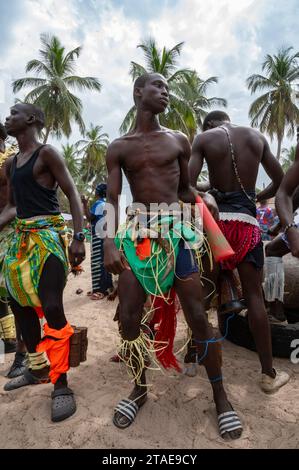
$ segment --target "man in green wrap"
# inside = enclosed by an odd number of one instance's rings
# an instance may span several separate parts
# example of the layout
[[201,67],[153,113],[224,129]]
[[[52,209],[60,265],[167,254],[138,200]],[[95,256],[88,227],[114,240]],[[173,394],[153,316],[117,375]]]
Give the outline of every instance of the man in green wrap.
[[[191,247],[198,242],[197,236],[182,222],[177,212],[180,206],[179,201],[189,204],[195,202],[195,195],[190,186],[188,174],[188,163],[190,155],[190,144],[184,134],[162,127],[159,122],[158,115],[166,110],[169,100],[168,84],[163,76],[155,73],[143,75],[136,80],[134,86],[134,99],[137,109],[136,127],[128,134],[113,141],[108,149],[107,156],[108,180],[107,188],[108,234],[105,241],[105,268],[114,274],[119,274],[118,292],[120,305],[119,312],[122,340],[122,356],[130,368],[135,379],[135,386],[128,399],[121,400],[116,407],[113,419],[114,424],[120,428],[126,428],[133,422],[139,409],[147,400],[147,391],[145,369],[140,370],[146,361],[146,340],[140,327],[146,294],[152,294],[159,301],[165,302],[168,310],[168,300],[171,296],[170,289],[174,288],[178,296],[188,324],[192,331],[197,344],[199,360],[205,367],[211,384],[218,417],[219,431],[222,437],[233,439],[239,438],[242,432],[242,426],[238,417],[227,398],[222,381],[219,350],[219,346],[208,323],[204,309],[200,276]],[[109,225],[114,224],[118,228],[118,199],[122,186],[122,169],[128,179],[133,198],[133,209],[128,211],[127,229],[119,232],[115,241],[109,230]],[[164,204],[170,210],[158,211],[153,210],[153,203],[160,205]],[[114,208],[113,215],[109,214],[109,206]],[[205,201],[208,205],[212,201],[207,197]]]

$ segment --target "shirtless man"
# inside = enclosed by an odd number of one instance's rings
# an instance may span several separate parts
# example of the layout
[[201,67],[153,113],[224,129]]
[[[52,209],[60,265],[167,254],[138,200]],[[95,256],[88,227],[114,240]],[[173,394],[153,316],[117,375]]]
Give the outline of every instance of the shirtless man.
[[[293,229],[299,226],[294,223],[294,212],[299,206],[299,180],[298,176],[299,158],[299,126],[297,129],[297,143],[294,163],[283,180],[276,198],[276,203],[280,220],[279,226],[285,230],[265,246],[265,251],[266,255],[265,264],[265,275],[264,288],[265,298],[269,307],[269,312],[277,321],[285,322],[286,320],[283,301],[284,297],[284,267],[282,257],[291,252],[293,256],[297,256],[296,246],[297,230]],[[291,194],[292,203],[290,207],[290,195]]]
[[[107,156],[108,179],[107,188],[107,203],[114,207],[116,230],[118,226],[118,197],[121,193],[122,183],[121,169],[124,171],[129,182],[135,208],[140,203],[150,212],[150,203],[176,204],[180,200],[186,203],[194,203],[195,199],[194,193],[189,185],[188,164],[191,149],[188,140],[184,134],[160,126],[157,114],[165,112],[169,99],[169,90],[165,78],[159,74],[145,74],[136,80],[134,86],[134,99],[137,109],[136,128],[128,134],[112,142],[108,149]],[[213,333],[207,321],[204,308],[199,274],[189,250],[180,245],[174,269],[177,276],[172,281],[189,325],[197,342],[199,355],[204,365],[213,390],[213,395],[217,411],[220,434],[225,438],[237,439],[241,434],[242,427],[237,415],[232,409],[223,387],[218,344],[212,341]],[[132,359],[130,366],[133,372],[138,369],[134,359],[138,353],[134,345],[141,337],[140,324],[147,293],[134,263],[128,264],[130,252],[125,249],[121,252],[117,248],[113,237],[105,239],[105,265],[108,271],[119,275],[118,291],[120,306],[119,313],[121,326],[122,342],[126,344],[126,351]],[[134,420],[140,407],[146,402],[147,394],[145,368],[135,381],[135,387],[127,400],[122,400],[115,409],[113,421],[117,427],[124,428],[130,425]],[[127,244],[134,248],[134,243],[126,238]]]
[[[268,143],[261,133],[251,128],[233,125],[227,114],[221,111],[213,111],[206,116],[203,125],[204,132],[195,138],[192,149],[192,154],[189,165],[189,172],[191,183],[195,188],[204,160],[207,162],[212,192],[218,203],[220,216],[219,225],[235,252],[235,256],[222,263],[222,268],[231,270],[237,268],[239,273],[244,297],[247,305],[249,323],[255,342],[262,369],[262,374],[260,380],[260,388],[267,393],[272,393],[276,391],[289,380],[288,373],[275,371],[272,365],[272,352],[270,327],[263,299],[262,284],[263,250],[260,231],[256,219],[256,200],[261,200],[269,198],[275,195],[283,176],[282,169],[270,150]],[[273,182],[255,198],[255,190],[256,180],[260,163]]]

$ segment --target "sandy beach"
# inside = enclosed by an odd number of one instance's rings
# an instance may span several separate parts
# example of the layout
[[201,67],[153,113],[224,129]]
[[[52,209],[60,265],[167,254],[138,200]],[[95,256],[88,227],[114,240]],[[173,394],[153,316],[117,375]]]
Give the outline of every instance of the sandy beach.
[[[118,340],[117,325],[112,319],[118,302],[92,301],[85,295],[91,285],[89,259],[87,258],[82,275],[75,278],[70,275],[65,292],[65,308],[68,319],[72,324],[88,327],[89,346],[87,361],[69,371],[69,383],[76,395],[77,411],[75,415],[62,423],[55,424],[50,421],[51,384],[26,387],[12,392],[3,392],[3,386],[7,380],[2,376],[13,359],[13,355],[7,355],[5,364],[0,364],[0,448],[84,449],[89,448],[111,449],[116,448],[166,449],[243,448],[260,449],[299,448],[298,419],[299,367],[284,359],[275,359],[275,365],[291,373],[291,381],[275,395],[267,396],[258,389],[259,365],[257,354],[224,341],[223,346],[223,368],[226,387],[231,401],[241,418],[244,428],[242,438],[236,441],[224,441],[219,435],[209,384],[202,367],[198,367],[197,377],[191,378],[172,372],[153,372],[149,378],[151,385],[148,401],[138,414],[135,423],[126,430],[119,430],[112,423],[113,409],[119,400],[128,396],[131,386],[124,366],[109,362],[109,358],[115,353]],[[185,333],[185,323],[180,313],[175,347],[178,351],[184,343]],[[84,289],[82,294],[76,295],[77,288]]]

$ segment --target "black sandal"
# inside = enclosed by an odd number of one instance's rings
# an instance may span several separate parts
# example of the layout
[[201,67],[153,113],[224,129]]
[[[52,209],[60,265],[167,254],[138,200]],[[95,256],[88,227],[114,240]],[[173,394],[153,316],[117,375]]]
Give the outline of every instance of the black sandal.
[[25,386],[30,385],[45,384],[50,382],[50,381],[49,377],[39,378],[35,376],[31,373],[29,369],[26,369],[22,375],[15,378],[14,378],[5,384],[4,389],[5,391],[9,391]]
[[51,395],[52,399],[52,409],[51,418],[53,422],[58,422],[64,420],[74,414],[76,410],[76,404],[73,391],[67,387],[62,387],[64,388],[59,388],[53,391]]

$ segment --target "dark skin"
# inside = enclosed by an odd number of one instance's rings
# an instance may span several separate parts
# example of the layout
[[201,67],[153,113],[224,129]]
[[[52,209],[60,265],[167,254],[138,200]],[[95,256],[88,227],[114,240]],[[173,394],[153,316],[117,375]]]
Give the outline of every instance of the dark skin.
[[[299,173],[299,142],[296,148],[295,161],[284,177],[277,193],[275,204],[276,208],[282,227],[285,228],[288,224],[293,222],[294,199],[293,196],[295,192],[296,197],[298,193]],[[286,232],[292,255],[299,258],[299,233],[297,228],[293,227]]]
[[[261,164],[272,181],[270,185],[258,195],[258,200],[268,199],[275,194],[281,182],[283,175],[282,169],[273,155],[265,138],[257,131],[253,129],[234,125],[227,121],[209,121],[208,130],[195,138],[192,148],[192,153],[189,165],[190,183],[195,186],[205,159],[208,166],[211,186],[223,192],[241,191],[240,186],[232,167],[231,155],[226,134],[219,126],[225,126],[230,134],[236,157],[239,175],[244,187],[247,191],[255,189],[259,166]],[[271,377],[275,376],[272,365],[272,353],[270,329],[268,318],[264,304],[262,288],[262,272],[258,271],[251,263],[242,262],[238,265],[238,269],[244,295],[248,308],[249,323],[256,345],[263,372]]]
[[[33,168],[33,175],[37,183],[49,189],[54,189],[58,184],[69,200],[70,206],[73,219],[75,232],[81,232],[83,227],[83,219],[82,208],[79,196],[64,160],[54,147],[46,144],[41,150]],[[40,125],[38,121],[38,116],[32,113],[32,109],[25,104],[17,104],[11,108],[10,115],[6,118],[5,125],[8,135],[15,137],[18,143],[19,151],[17,158],[17,168],[20,168],[28,162],[35,150],[41,146],[37,136]],[[12,209],[14,205],[13,197],[13,193],[10,181],[10,171],[11,159],[7,169],[7,187],[8,201],[1,215],[0,226],[0,231],[8,220]],[[85,257],[85,250],[84,243],[73,240],[69,248],[69,261],[72,266],[76,266],[80,264]],[[66,374],[61,374],[54,386],[57,388],[66,385]],[[42,377],[48,375],[48,367],[33,372],[38,377]]]
[[[281,229],[284,229],[288,224],[293,222],[293,214],[299,205],[299,190],[298,186],[299,180],[299,143],[297,143],[295,158],[294,163],[288,171],[283,179],[277,194],[275,203],[278,216],[279,216]],[[293,256],[299,258],[299,233],[298,228],[290,228],[287,233],[288,241],[290,245],[290,250],[279,235],[266,246],[266,256],[277,257],[282,257],[291,252]],[[270,312],[273,316],[282,321],[286,319],[284,312],[284,304],[279,300],[277,299],[273,302],[269,302]]]
[[[7,203],[8,196],[7,191],[7,177],[10,167],[11,158],[8,158],[1,167],[0,172],[0,222],[1,218],[2,212]],[[19,329],[16,322],[17,347],[17,352],[26,352],[26,348],[24,342],[22,341]],[[8,314],[8,305],[6,299],[0,299],[0,316],[3,317]],[[16,215],[16,210],[14,206],[9,210],[8,223],[12,221]],[[0,152],[3,153],[5,152],[5,139],[0,138]]]
[[[34,178],[40,185],[53,190],[58,184],[69,200],[71,213],[73,218],[74,228],[74,232],[81,232],[83,228],[83,219],[82,208],[79,195],[63,158],[55,148],[49,145],[45,145],[41,150],[33,169]],[[37,128],[36,117],[29,113],[25,104],[17,104],[11,108],[11,114],[6,119],[5,126],[8,134],[16,138],[19,146],[20,152],[17,158],[17,166],[18,168],[26,164],[34,152],[41,144],[37,138]],[[84,243],[73,239],[69,248],[69,258],[71,266],[76,266],[80,264],[85,257],[85,250]],[[9,212],[13,204],[12,197],[12,190],[8,179],[8,203],[3,211],[0,223],[0,230],[2,225],[7,219]]]
[[[88,205],[89,200],[85,195],[81,195],[81,200],[83,207],[83,211],[86,218],[90,223],[92,219],[92,214],[90,212]],[[97,195],[96,196],[97,198]]]
[[[176,203],[180,200],[193,203],[195,199],[194,191],[190,188],[188,173],[188,162],[190,155],[190,145],[185,135],[160,126],[157,115],[165,110],[169,100],[168,86],[164,77],[158,74],[151,74],[144,87],[135,89],[134,96],[137,107],[137,120],[135,129],[129,134],[117,139],[109,146],[107,154],[108,181],[107,186],[107,202],[113,205],[115,210],[115,226],[118,226],[117,214],[118,204],[118,196],[121,192],[122,185],[121,168],[125,173],[129,182],[134,202],[143,204],[147,207],[152,203]],[[105,239],[105,266],[108,271],[119,275],[118,291],[120,304],[120,321],[123,340],[135,340],[140,335],[140,326],[146,294],[129,267],[124,257],[117,249],[112,238]],[[196,339],[205,340],[214,336],[207,321],[204,308],[199,274],[195,273],[182,280],[176,279],[174,286],[178,295],[188,323]],[[216,344],[210,344],[204,363],[209,377],[221,376],[220,360],[216,354]],[[217,413],[231,410],[222,382],[212,384]],[[141,405],[146,401],[147,393],[145,371],[142,372],[141,385],[136,384],[129,398]],[[128,423],[126,417],[116,411],[114,419],[121,423]],[[238,438],[241,433],[240,430],[225,434],[229,438]]]

